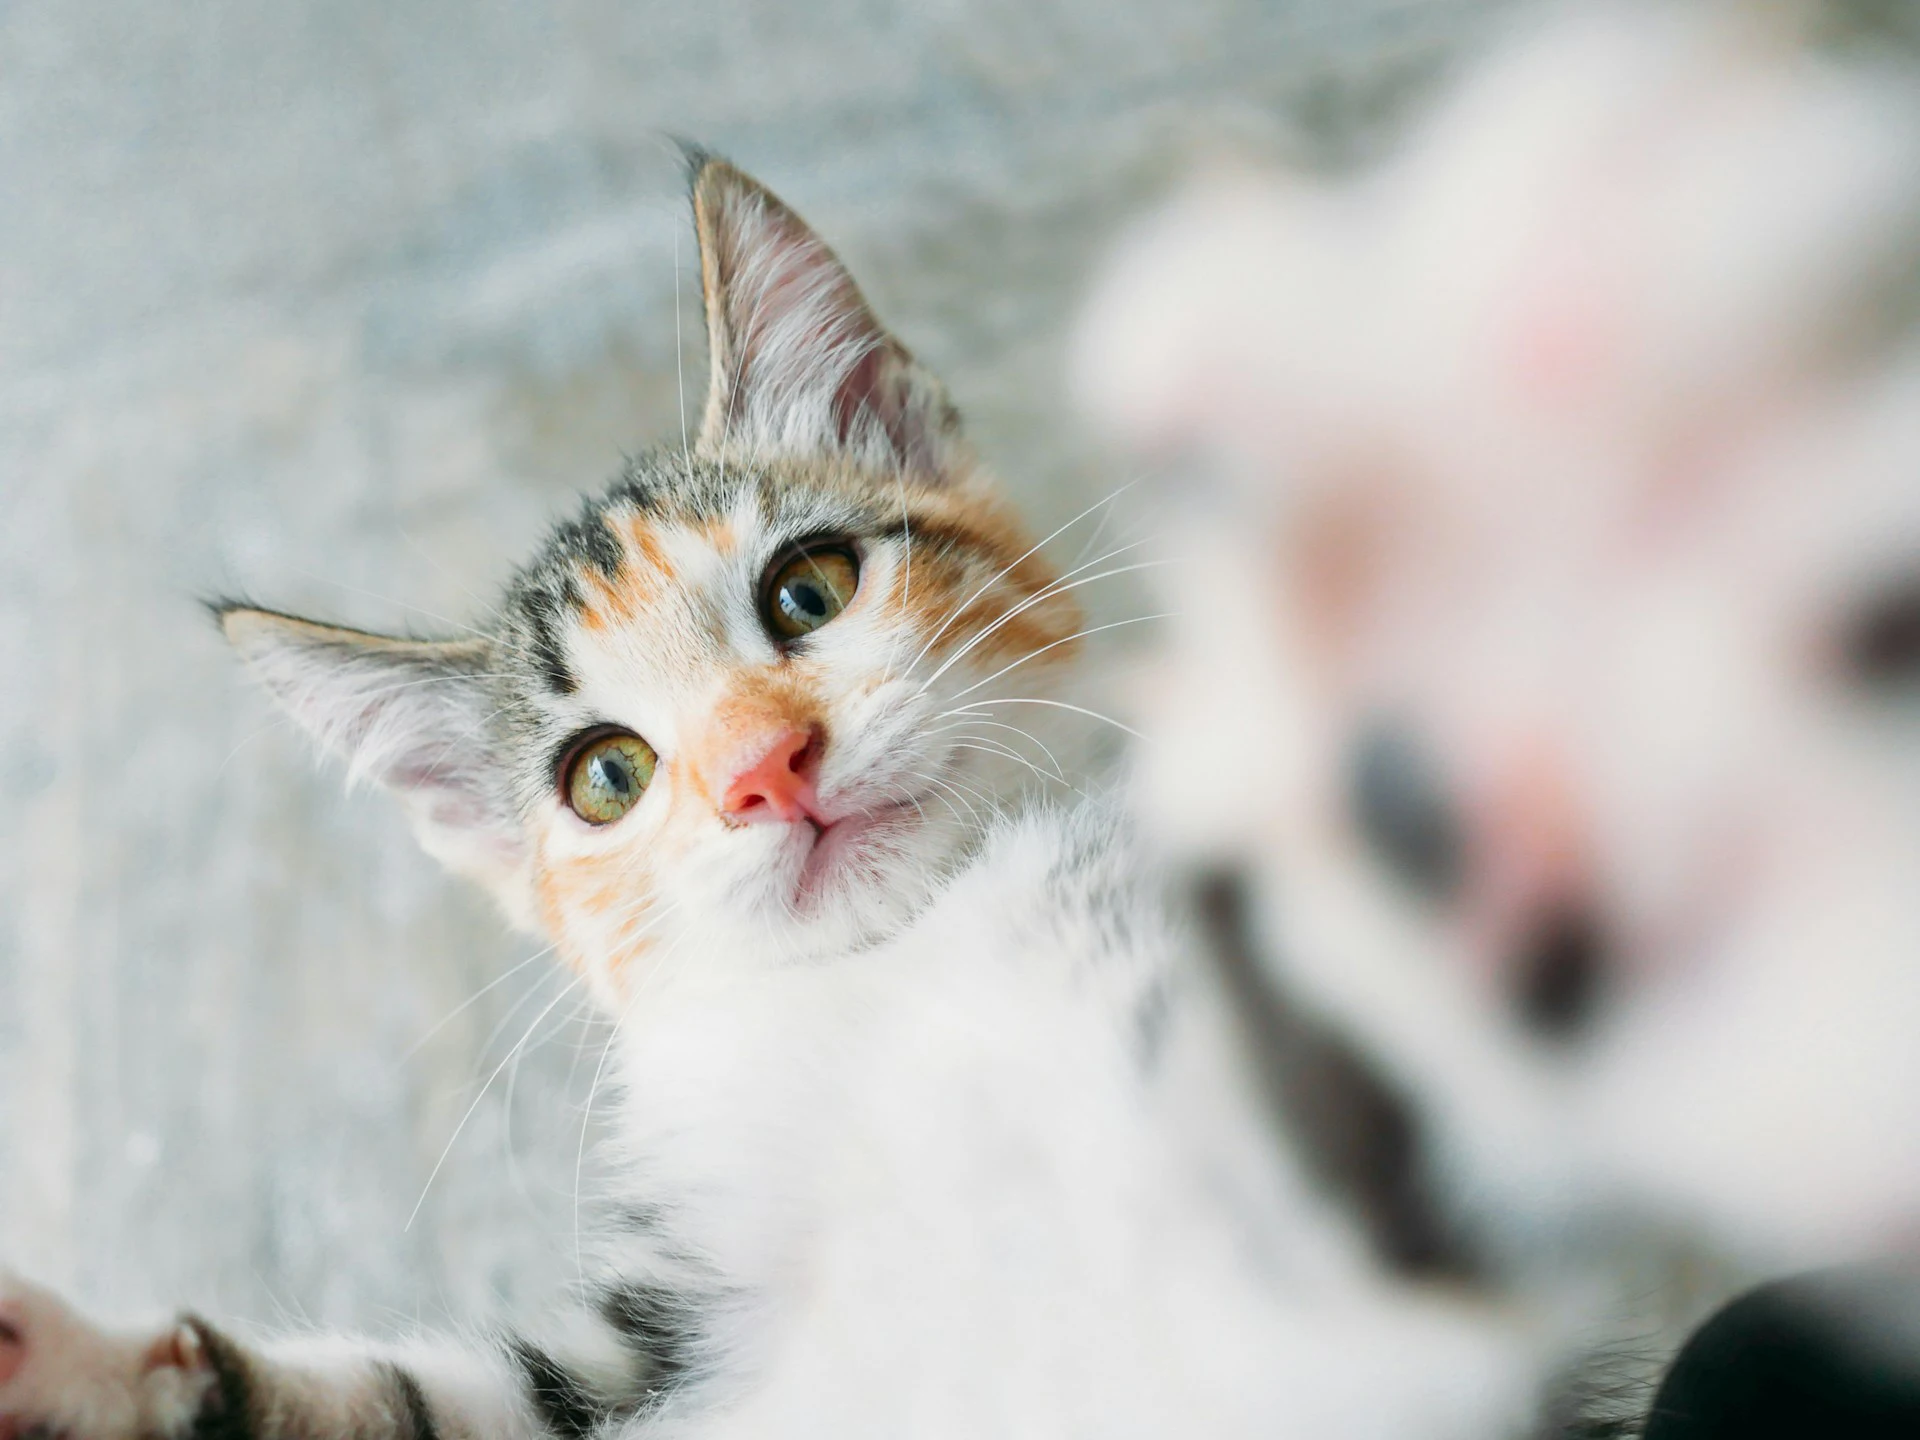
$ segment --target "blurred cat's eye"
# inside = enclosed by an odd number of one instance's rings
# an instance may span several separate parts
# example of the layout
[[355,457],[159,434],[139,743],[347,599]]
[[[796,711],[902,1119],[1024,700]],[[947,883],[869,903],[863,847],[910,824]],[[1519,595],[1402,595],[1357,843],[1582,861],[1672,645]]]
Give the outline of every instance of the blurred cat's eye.
[[822,627],[839,615],[853,599],[858,583],[858,562],[853,552],[844,545],[830,544],[800,549],[781,558],[770,569],[763,589],[762,616],[771,634],[780,639],[796,639]]
[[1444,898],[1459,884],[1463,850],[1455,818],[1430,759],[1401,728],[1377,721],[1363,729],[1350,760],[1350,801],[1359,831],[1380,862],[1402,882],[1428,897]]
[[1855,681],[1872,690],[1889,690],[1913,685],[1920,677],[1920,579],[1884,587],[1870,602],[1856,610],[1844,639],[1846,664]]
[[639,737],[628,732],[610,731],[590,737],[575,748],[565,765],[561,784],[567,804],[580,818],[593,825],[607,825],[620,819],[637,803],[654,774],[657,758],[652,748]]

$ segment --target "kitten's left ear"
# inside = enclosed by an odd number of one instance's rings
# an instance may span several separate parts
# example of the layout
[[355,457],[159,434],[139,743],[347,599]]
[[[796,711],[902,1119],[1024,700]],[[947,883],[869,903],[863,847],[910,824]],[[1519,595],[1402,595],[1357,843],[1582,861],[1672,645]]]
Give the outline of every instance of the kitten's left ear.
[[927,480],[962,476],[972,461],[946,388],[879,324],[844,266],[820,238],[770,191],[726,162],[694,154],[692,190],[709,339],[710,386],[700,440],[701,451],[712,455],[738,447],[750,452],[845,456],[880,469],[904,469]]
[[369,779],[400,799],[424,848],[450,869],[484,884],[518,925],[530,926],[532,902],[523,829],[488,729],[497,705],[486,679],[494,670],[491,640],[424,642],[385,637],[237,605],[213,607],[226,637],[281,706],[328,752],[348,760],[350,780]]

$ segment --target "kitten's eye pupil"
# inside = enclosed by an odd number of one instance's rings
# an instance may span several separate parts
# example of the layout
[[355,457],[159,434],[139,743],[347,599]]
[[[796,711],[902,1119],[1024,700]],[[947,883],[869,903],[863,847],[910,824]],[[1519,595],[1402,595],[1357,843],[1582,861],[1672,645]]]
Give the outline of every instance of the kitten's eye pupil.
[[602,733],[575,748],[562,780],[563,794],[571,810],[592,825],[607,825],[621,818],[637,803],[653,775],[657,757],[644,740],[627,732]]
[[596,771],[593,781],[623,798],[634,790],[634,779],[626,765],[613,754],[604,754],[596,757],[593,763]]
[[793,639],[820,628],[838,616],[852,600],[858,585],[858,564],[851,550],[840,546],[824,546],[795,553],[774,564],[766,590],[769,602],[763,608],[763,618],[773,636],[780,639]]
[[815,586],[803,581],[783,587],[779,597],[782,608],[799,624],[818,623],[827,614],[828,603]]

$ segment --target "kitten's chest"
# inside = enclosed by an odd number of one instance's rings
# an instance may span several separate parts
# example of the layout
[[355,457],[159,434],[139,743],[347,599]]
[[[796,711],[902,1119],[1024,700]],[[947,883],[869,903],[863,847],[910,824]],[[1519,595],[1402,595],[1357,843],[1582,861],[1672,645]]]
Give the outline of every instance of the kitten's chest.
[[678,1217],[675,1239],[748,1288],[795,1292],[834,1284],[830,1273],[916,1269],[925,1284],[930,1255],[964,1266],[993,1263],[1058,1264],[1069,1251],[1100,1248],[1100,1224],[1136,1177],[1142,1118],[1138,1062],[1110,1017],[1056,969],[1021,965],[1006,938],[963,916],[915,942],[827,965],[681,991],[632,1028],[626,1054],[623,1144],[636,1200]]

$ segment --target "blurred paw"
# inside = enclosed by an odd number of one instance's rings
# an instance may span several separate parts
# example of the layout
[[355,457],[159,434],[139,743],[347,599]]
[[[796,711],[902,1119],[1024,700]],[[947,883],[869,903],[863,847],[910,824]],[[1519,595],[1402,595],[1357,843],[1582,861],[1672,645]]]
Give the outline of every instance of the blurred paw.
[[49,1292],[0,1269],[0,1440],[145,1440],[187,1433],[213,1381],[213,1373],[197,1332],[183,1322],[145,1333],[115,1334],[98,1327]]

